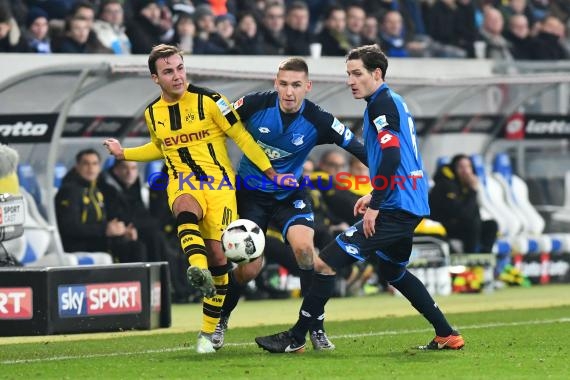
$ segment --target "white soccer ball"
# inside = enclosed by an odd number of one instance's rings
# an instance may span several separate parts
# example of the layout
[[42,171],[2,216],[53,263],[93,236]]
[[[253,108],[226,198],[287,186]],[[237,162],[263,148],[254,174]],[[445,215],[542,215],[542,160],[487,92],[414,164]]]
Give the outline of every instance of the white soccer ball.
[[265,245],[265,237],[263,232],[259,226],[251,220],[245,219],[238,219],[229,224],[222,234],[221,242],[226,257],[231,261],[238,264],[245,264],[259,257],[263,252]]

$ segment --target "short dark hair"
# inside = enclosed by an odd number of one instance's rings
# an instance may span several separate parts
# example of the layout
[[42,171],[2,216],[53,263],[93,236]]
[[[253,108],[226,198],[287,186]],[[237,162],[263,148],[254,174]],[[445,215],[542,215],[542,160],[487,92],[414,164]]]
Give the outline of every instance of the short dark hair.
[[451,160],[449,165],[455,175],[457,172],[457,167],[460,160],[466,159],[470,162],[472,167],[473,167],[472,161],[471,161],[470,157],[465,154],[455,154],[457,155],[453,156]]
[[388,60],[386,56],[383,52],[378,45],[364,45],[350,50],[346,57],[346,61],[359,59],[362,60],[364,66],[369,72],[373,72],[375,69],[379,68],[382,72],[382,77],[383,81],[388,67]]
[[178,54],[183,60],[183,51],[176,46],[164,44],[159,44],[161,45],[154,46],[149,56],[148,60],[148,64],[149,70],[151,74],[157,74],[156,65],[156,61],[161,58],[169,57]]
[[297,57],[291,57],[286,59],[279,64],[278,70],[280,71],[282,70],[289,71],[304,72],[308,76],[309,71],[308,66],[306,62],[303,58]]
[[80,164],[79,163],[83,157],[83,156],[92,154],[97,156],[100,163],[101,161],[101,157],[99,153],[94,149],[90,148],[86,149],[84,149],[80,151],[76,154],[75,161],[76,159],[76,164]]

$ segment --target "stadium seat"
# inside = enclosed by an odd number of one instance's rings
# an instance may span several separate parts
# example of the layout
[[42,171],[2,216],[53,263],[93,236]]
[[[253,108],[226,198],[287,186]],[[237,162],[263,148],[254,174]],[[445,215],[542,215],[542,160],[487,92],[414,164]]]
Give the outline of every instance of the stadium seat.
[[20,188],[24,201],[25,216],[24,229],[24,235],[25,241],[24,248],[19,251],[16,256],[23,265],[30,266],[50,266],[69,265],[94,264],[113,264],[112,256],[104,252],[81,252],[65,253],[61,255],[56,254],[57,245],[53,239],[60,239],[57,229],[49,224],[39,212],[33,199],[29,193],[23,188]]
[[59,189],[61,185],[63,179],[67,173],[68,170],[66,166],[62,163],[56,163],[55,167],[54,168],[54,184],[53,184],[56,189]]
[[161,170],[164,164],[163,160],[156,160],[150,162],[146,164],[144,172],[144,177],[141,178],[142,182],[141,187],[141,194],[144,205],[148,208],[150,200],[149,201],[150,196],[149,189],[149,182],[152,178],[152,174],[163,171]]
[[495,156],[493,164],[494,176],[501,185],[505,193],[505,200],[515,216],[519,218],[523,227],[523,233],[527,235],[529,239],[529,251],[537,245],[538,252],[549,252],[553,253],[567,251],[570,247],[570,233],[566,239],[565,234],[550,235],[543,233],[545,225],[545,221],[530,202],[528,195],[528,188],[524,180],[513,173],[510,159],[508,155],[504,153],[500,153]]
[[108,170],[114,165],[115,161],[115,157],[114,156],[110,156],[108,157],[107,157],[103,164],[102,169],[102,171],[106,171]]
[[552,219],[556,221],[566,223],[570,223],[570,171],[566,171],[564,179],[564,199],[562,208],[552,214]]
[[436,163],[436,169],[438,169],[443,166],[446,165],[450,164],[451,160],[449,156],[441,156],[437,158]]

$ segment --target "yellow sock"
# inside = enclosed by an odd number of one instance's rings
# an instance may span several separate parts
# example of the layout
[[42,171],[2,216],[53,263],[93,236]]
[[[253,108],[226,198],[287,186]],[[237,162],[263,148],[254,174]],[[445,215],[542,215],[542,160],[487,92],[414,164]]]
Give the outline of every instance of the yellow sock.
[[203,298],[203,318],[201,331],[207,334],[212,334],[215,330],[215,328],[220,318],[223,303],[227,292],[229,279],[226,266],[214,267],[210,268],[216,289],[216,295],[212,298]]
[[196,266],[202,269],[206,269],[208,268],[206,252],[204,241],[201,235],[198,225],[193,223],[184,223],[179,225],[177,229],[182,249],[187,256],[190,266]]

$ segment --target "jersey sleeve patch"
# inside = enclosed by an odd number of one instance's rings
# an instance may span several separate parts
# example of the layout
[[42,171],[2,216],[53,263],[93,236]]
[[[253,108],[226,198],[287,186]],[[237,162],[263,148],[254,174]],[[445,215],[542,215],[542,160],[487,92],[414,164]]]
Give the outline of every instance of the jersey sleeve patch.
[[377,132],[379,132],[385,127],[389,125],[386,115],[380,115],[373,120],[373,122],[377,130]]
[[216,101],[216,105],[217,105],[221,112],[224,116],[231,112],[231,109],[228,103],[222,98],[220,98],[220,99]]
[[393,134],[386,130],[384,130],[379,133],[377,137],[381,147],[383,150],[387,148],[395,147],[399,148],[400,146],[399,140],[397,136]]
[[344,133],[346,128],[343,123],[342,123],[336,118],[334,118],[331,128],[337,133],[342,136]]
[[237,100],[233,103],[233,108],[237,110],[239,108],[243,105],[244,101],[244,97],[243,96]]

